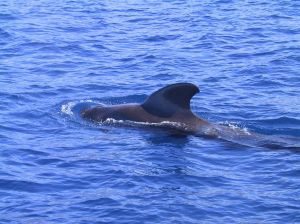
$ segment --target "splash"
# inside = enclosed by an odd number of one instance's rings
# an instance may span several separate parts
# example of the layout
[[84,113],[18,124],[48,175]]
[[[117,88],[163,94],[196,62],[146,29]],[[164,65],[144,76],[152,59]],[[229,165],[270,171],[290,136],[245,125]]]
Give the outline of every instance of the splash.
[[232,122],[227,121],[223,122],[220,122],[217,124],[228,127],[231,130],[235,132],[240,134],[251,135],[251,133],[248,129],[247,127],[243,127],[239,122]]
[[72,101],[68,102],[62,105],[61,106],[61,111],[62,113],[67,115],[72,116],[74,115],[74,110],[77,106],[81,108],[85,106],[88,102],[89,104],[94,103],[98,103],[94,101],[89,99],[90,100],[86,100]]
[[134,126],[140,126],[159,127],[166,127],[183,130],[184,131],[188,131],[188,129],[187,125],[184,124],[179,122],[164,121],[157,123],[145,122],[141,122],[125,120],[117,120],[112,118],[108,118],[103,122],[99,122],[99,124],[118,124]]
[[76,102],[69,102],[61,106],[61,112],[63,113],[72,116],[70,115],[74,115],[73,111],[72,110],[73,108],[76,104]]

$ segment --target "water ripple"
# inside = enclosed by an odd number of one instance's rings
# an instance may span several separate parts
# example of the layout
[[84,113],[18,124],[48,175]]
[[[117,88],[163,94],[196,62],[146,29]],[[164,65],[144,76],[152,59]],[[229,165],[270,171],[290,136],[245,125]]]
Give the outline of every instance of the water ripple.
[[0,87],[0,197],[1,223],[181,223],[299,223],[299,153],[294,150],[276,150],[242,146],[216,139],[207,139],[195,136],[176,135],[157,128],[147,128],[143,125],[125,125],[116,121],[103,125],[91,124],[80,118],[80,109],[96,105],[143,102],[150,93],[168,84],[176,82],[191,82],[200,87],[201,92],[192,99],[192,109],[198,115],[214,123],[219,123],[278,138],[285,142],[299,143],[300,111],[299,91],[300,49],[299,3],[295,1],[232,1],[226,0],[212,1],[137,1],[99,2],[86,0],[82,1],[4,1],[0,3]]

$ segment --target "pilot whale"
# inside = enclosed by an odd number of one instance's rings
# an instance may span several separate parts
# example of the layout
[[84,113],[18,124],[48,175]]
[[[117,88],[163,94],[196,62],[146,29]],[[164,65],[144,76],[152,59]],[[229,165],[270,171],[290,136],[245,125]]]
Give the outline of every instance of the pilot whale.
[[193,96],[199,92],[199,88],[195,85],[190,83],[177,83],[169,85],[158,90],[153,93],[141,104],[126,104],[107,106],[97,106],[93,108],[82,110],[81,115],[83,118],[97,122],[103,122],[111,118],[117,120],[124,120],[138,122],[145,122],[153,124],[157,123],[174,124],[179,124],[172,127],[188,132],[199,132],[199,128],[208,131],[211,130],[211,124],[205,120],[198,117],[191,111],[190,102]]
[[199,136],[218,138],[227,141],[239,144],[240,145],[264,147],[275,149],[296,149],[300,151],[299,145],[293,143],[298,142],[291,139],[288,141],[286,137],[267,136],[260,134],[252,133],[245,129],[217,124],[213,124],[195,115],[191,110],[190,101],[195,94],[199,93],[199,89],[196,85],[189,83],[177,83],[169,85],[158,90],[153,93],[141,104],[125,104],[105,106],[98,106],[91,108],[81,110],[81,116],[85,119],[97,122],[104,122],[110,119],[138,122],[145,122],[152,125],[156,124],[160,127],[165,127],[174,129],[182,132]]

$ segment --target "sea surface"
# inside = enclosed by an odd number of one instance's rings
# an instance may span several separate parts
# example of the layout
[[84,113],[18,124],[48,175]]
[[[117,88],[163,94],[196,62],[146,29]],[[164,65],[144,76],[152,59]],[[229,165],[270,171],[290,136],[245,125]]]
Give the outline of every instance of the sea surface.
[[97,125],[80,118],[80,110],[88,105],[131,103],[141,103],[154,91],[168,84],[180,82],[191,82],[200,87],[200,92],[192,100],[192,109],[195,114],[211,122],[272,137],[280,136],[284,139],[300,139],[300,2],[288,0],[269,1],[265,0],[247,0],[243,1],[223,0],[152,1],[148,0],[107,1],[79,0],[7,0],[0,3],[0,223],[52,224],[57,223],[163,223],[300,223],[300,151],[285,148],[273,149],[249,146],[226,141],[191,135],[172,135],[167,131],[140,125],[123,125],[121,121]]

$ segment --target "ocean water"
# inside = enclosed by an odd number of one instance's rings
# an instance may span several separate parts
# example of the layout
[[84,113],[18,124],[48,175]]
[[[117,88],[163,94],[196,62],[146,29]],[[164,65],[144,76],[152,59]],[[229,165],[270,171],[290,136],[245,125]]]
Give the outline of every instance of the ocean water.
[[182,1],[142,1],[42,0],[26,1],[10,0],[0,2],[0,223],[208,223],[300,223],[300,151],[247,146],[217,139],[209,139],[197,136],[175,136],[163,130],[117,123],[95,125],[80,118],[80,109],[87,105],[98,104],[141,103],[154,91],[168,84],[179,82],[190,82],[199,86],[201,92],[192,99],[192,110],[199,116],[212,122],[244,129],[268,136],[281,136],[285,139],[300,137],[300,2],[281,0],[275,1],[256,0]]

